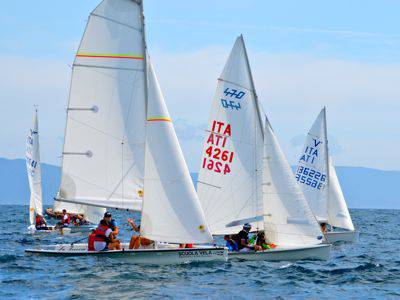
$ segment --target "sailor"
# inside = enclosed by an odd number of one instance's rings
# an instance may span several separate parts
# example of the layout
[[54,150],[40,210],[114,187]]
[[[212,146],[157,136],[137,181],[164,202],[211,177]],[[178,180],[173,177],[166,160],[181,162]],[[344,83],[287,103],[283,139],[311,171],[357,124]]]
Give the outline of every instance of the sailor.
[[327,227],[326,226],[328,225],[324,222],[320,224],[321,230],[325,235],[327,232]]
[[250,250],[254,250],[254,246],[249,243],[249,233],[251,229],[251,225],[248,223],[247,223],[243,225],[243,229],[235,236],[237,244],[238,244],[238,250],[241,252],[247,252]]
[[226,235],[225,234],[224,239],[226,242],[226,247],[227,247],[229,251],[238,251],[238,245],[236,241],[235,240],[235,236],[233,235]]
[[47,223],[43,216],[39,214],[37,214],[35,220],[35,226],[36,230],[49,230],[48,226],[47,228]]
[[139,232],[139,236],[133,235],[131,238],[129,246],[129,249],[139,249],[141,245],[142,246],[149,246],[155,243],[154,242],[154,241],[148,239],[140,236],[140,224],[138,227],[132,219],[128,218],[128,220],[127,220],[131,227],[134,232]]
[[57,223],[56,227],[59,228],[64,228],[69,226],[71,221],[71,217],[70,216],[64,208],[62,211],[62,216],[61,221]]
[[111,213],[109,212],[105,212],[103,219],[107,221],[109,225],[109,226],[113,232],[114,236],[118,235],[119,233],[119,229],[118,224],[114,218],[113,220]]
[[94,241],[93,245],[95,251],[103,251],[108,249],[108,245],[110,242],[110,235],[112,232],[107,221],[103,219],[102,219],[99,224],[94,233]]

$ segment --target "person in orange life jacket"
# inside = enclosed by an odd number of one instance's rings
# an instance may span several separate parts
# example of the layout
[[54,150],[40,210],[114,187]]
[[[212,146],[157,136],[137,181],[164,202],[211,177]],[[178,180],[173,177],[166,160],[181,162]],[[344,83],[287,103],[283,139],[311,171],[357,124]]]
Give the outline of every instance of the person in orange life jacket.
[[115,236],[119,234],[119,228],[117,222],[112,217],[111,213],[109,212],[105,212],[103,219],[107,221],[109,225],[109,226],[112,230],[114,235]]
[[[148,239],[140,236],[140,234],[138,236],[134,235],[131,238],[129,246],[129,249],[137,249],[141,247],[139,246],[148,246],[154,243],[154,241]],[[128,220],[127,220],[131,227],[134,232],[138,232],[140,233],[140,224],[138,227],[132,219],[128,218]]]
[[49,230],[48,226],[47,228],[47,223],[43,216],[39,214],[37,214],[35,220],[35,226],[36,230]]

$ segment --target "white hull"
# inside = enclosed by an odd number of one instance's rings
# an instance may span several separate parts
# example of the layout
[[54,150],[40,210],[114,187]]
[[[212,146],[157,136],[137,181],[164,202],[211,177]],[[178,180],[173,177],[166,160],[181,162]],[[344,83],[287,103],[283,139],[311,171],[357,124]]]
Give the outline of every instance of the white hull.
[[263,251],[253,252],[255,251],[247,252],[229,252],[229,259],[237,259],[259,261],[293,261],[310,259],[313,260],[328,260],[330,256],[331,244],[321,244],[319,245],[304,246],[294,247],[286,247],[271,249]]
[[173,245],[163,244],[156,249],[119,250],[99,251],[87,251],[87,244],[75,244],[73,245],[67,244],[53,246],[51,250],[50,247],[45,249],[26,249],[25,252],[30,253],[47,256],[61,256],[65,257],[76,256],[88,257],[99,256],[121,260],[128,263],[147,264],[159,265],[172,264],[178,264],[194,262],[227,261],[228,254],[227,249],[222,247],[202,246],[198,246],[194,248],[186,248],[188,249],[177,248],[177,245]]
[[28,227],[28,233],[33,235],[52,234],[58,234],[65,235],[79,233],[89,233],[96,226],[72,226],[64,228],[58,229],[54,228],[54,226],[48,226],[49,230],[37,230],[34,225],[32,225]]
[[355,241],[358,234],[356,231],[334,231],[330,232],[327,232],[325,235],[326,238],[329,243],[346,242],[353,242]]

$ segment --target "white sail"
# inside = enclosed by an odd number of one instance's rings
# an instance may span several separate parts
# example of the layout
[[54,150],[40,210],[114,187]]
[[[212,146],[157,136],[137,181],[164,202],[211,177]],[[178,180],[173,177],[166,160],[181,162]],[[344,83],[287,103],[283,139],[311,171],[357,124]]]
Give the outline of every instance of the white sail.
[[351,231],[355,230],[342,190],[331,158],[329,158],[329,185],[328,206],[328,210],[329,224],[335,227],[343,228]]
[[314,214],[320,222],[327,222],[328,218],[328,206],[327,202],[328,196],[328,162],[327,164],[328,152],[326,130],[326,112],[324,107],[320,113],[308,133],[303,150],[300,157],[296,171],[296,178],[299,183],[308,202]]
[[41,215],[43,214],[42,207],[41,167],[40,160],[39,138],[38,123],[37,111],[35,111],[33,123],[33,127],[29,131],[27,138],[26,147],[26,162],[27,172],[30,190],[30,206],[29,210],[30,214],[30,224],[33,225],[35,218],[35,213]]
[[183,157],[174,129],[152,66],[148,59],[148,96],[145,163],[145,184],[141,228],[141,234],[150,239],[160,241],[182,243],[204,243],[211,242],[212,238],[208,228],[188,170]]
[[293,245],[316,244],[321,243],[322,235],[321,229],[310,208],[303,194],[281,149],[269,123],[267,119],[265,126],[264,137],[264,147],[263,190],[264,224],[267,239],[274,244],[283,245]]
[[144,155],[146,114],[145,87],[144,27],[141,2],[130,0],[104,0],[90,15],[85,32],[74,62],[68,110],[62,166],[62,180],[57,200],[64,201],[55,206],[80,212],[100,215],[105,209],[81,206],[85,204],[101,207],[119,208],[140,211],[143,193]]
[[262,229],[261,172],[261,163],[263,139],[262,132],[262,125],[259,116],[259,110],[250,68],[242,35],[235,43],[218,82],[207,128],[197,186],[198,195],[208,223],[213,234],[228,234],[237,233],[243,223],[248,222],[252,224],[254,229]]

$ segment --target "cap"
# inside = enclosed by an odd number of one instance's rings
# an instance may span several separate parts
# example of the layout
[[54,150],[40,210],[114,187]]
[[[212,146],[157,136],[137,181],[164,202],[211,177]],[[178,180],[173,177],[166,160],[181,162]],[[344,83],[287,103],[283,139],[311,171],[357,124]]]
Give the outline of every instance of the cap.
[[108,217],[112,217],[111,213],[109,212],[105,212],[104,216],[105,218]]

